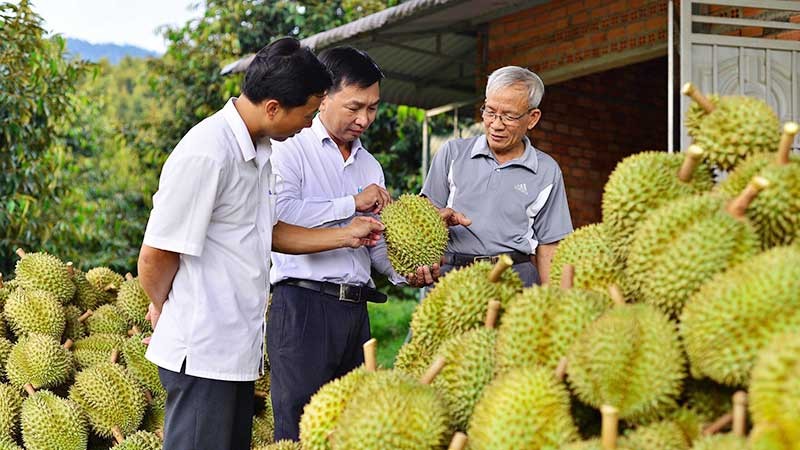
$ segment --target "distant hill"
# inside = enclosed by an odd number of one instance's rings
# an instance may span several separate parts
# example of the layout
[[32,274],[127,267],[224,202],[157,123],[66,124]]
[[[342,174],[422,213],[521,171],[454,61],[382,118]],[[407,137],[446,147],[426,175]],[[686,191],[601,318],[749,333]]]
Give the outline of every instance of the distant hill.
[[131,45],[121,45],[109,43],[97,44],[93,44],[84,40],[73,38],[66,38],[66,45],[68,53],[72,55],[78,55],[82,58],[96,63],[105,57],[112,64],[116,64],[127,56],[135,58],[157,57],[160,55],[155,52]]

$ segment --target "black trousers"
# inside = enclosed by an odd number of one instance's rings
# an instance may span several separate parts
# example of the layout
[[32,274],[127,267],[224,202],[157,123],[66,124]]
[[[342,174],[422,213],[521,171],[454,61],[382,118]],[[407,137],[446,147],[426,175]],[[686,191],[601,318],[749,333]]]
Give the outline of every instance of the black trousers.
[[[541,284],[538,272],[535,265],[530,262],[521,262],[510,267],[519,275],[523,283],[524,287],[529,287],[535,284],[537,285]],[[455,267],[451,265],[442,265],[440,269],[440,276],[443,276]]]
[[315,392],[326,383],[347,373],[363,363],[363,343],[370,339],[370,327],[366,304],[343,302],[332,296],[299,287],[280,284],[274,287],[272,302],[267,325],[267,342],[271,374],[271,396],[275,426],[275,440],[286,439],[299,440],[299,423],[304,407]]
[[254,409],[254,382],[239,382],[215,380],[186,375],[182,367],[180,374],[159,367],[159,377],[167,392],[164,432],[163,450],[250,450]]

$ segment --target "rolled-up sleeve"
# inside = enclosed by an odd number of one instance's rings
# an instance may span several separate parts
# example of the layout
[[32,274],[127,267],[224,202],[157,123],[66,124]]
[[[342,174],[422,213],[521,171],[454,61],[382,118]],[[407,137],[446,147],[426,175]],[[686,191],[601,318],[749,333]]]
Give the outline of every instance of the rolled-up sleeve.
[[143,243],[154,248],[195,256],[201,256],[207,236],[207,232],[216,201],[218,187],[223,176],[223,168],[220,163],[209,158],[200,156],[187,156],[168,159],[163,168],[159,183],[159,188],[153,198],[153,206],[145,232]]
[[448,178],[448,172],[450,168],[449,158],[450,140],[442,146],[442,147],[434,156],[422,189],[421,194],[431,200],[433,204],[440,208],[446,207],[450,192]]
[[573,232],[573,228],[563,178],[561,171],[557,169],[554,174],[549,195],[543,207],[537,215],[533,227],[534,235],[539,244],[548,244],[556,242],[564,238],[568,235]]

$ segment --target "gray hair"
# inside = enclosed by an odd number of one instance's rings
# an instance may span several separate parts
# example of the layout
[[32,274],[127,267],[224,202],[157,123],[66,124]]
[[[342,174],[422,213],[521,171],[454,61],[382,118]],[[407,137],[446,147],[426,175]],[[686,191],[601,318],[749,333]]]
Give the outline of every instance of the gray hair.
[[518,84],[523,84],[528,92],[528,107],[532,109],[538,107],[544,94],[544,85],[540,77],[533,72],[525,68],[516,66],[506,66],[496,70],[489,75],[486,90],[486,96],[495,91]]

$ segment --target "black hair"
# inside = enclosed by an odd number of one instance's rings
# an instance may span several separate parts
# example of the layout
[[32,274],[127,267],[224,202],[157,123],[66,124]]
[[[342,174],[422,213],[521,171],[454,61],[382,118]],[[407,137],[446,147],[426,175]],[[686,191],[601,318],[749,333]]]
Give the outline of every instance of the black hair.
[[355,85],[361,88],[366,88],[383,79],[384,75],[373,59],[365,52],[350,46],[340,46],[324,50],[319,56],[320,61],[329,69],[333,76],[333,85],[330,91],[335,92],[339,90],[346,85]]
[[296,38],[287,37],[273,41],[258,52],[247,69],[242,85],[242,92],[252,103],[259,103],[266,99],[276,99],[283,107],[292,108],[304,105],[312,95],[323,96],[332,84],[332,78],[328,69],[322,64],[308,47],[303,47]]

